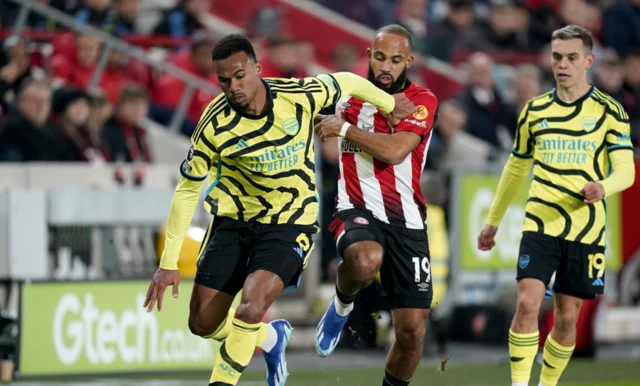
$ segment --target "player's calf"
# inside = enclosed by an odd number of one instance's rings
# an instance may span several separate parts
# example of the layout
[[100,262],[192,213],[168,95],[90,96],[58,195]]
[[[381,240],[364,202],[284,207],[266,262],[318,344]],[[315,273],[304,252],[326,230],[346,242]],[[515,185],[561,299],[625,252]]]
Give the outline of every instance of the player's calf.
[[396,340],[392,347],[387,359],[385,373],[385,377],[382,384],[384,386],[407,386],[411,380],[420,361],[422,355],[428,315],[430,310],[426,309],[397,309],[393,311]]
[[511,328],[515,333],[531,333],[538,330],[538,320],[539,312],[546,289],[544,283],[539,280],[526,278],[519,281],[518,286],[518,291],[516,307],[516,311]]

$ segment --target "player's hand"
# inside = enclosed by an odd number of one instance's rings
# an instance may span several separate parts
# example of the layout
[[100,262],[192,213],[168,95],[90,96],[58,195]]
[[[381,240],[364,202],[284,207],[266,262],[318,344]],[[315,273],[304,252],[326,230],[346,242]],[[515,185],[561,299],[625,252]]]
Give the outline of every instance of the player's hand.
[[328,138],[334,137],[338,137],[343,125],[345,121],[341,115],[332,115],[324,117],[321,122],[315,125],[315,133],[320,137],[323,142]]
[[497,232],[498,227],[486,224],[478,237],[478,249],[485,251],[491,250],[495,245],[495,236]]
[[151,281],[143,307],[146,307],[148,312],[152,311],[157,300],[157,307],[158,311],[161,311],[165,291],[168,286],[173,286],[173,297],[178,299],[178,288],[180,279],[179,270],[169,270],[158,268]]
[[327,115],[319,114],[317,114],[314,118],[314,124],[317,124],[324,120],[326,117],[327,119]]
[[589,182],[582,188],[581,192],[585,198],[584,202],[588,204],[592,204],[604,199],[605,195],[605,191],[603,186],[599,183],[595,182]]
[[390,125],[394,127],[403,119],[408,117],[412,115],[418,111],[418,107],[410,100],[407,97],[404,93],[393,94],[395,101],[395,105],[394,109],[391,113],[386,116]]

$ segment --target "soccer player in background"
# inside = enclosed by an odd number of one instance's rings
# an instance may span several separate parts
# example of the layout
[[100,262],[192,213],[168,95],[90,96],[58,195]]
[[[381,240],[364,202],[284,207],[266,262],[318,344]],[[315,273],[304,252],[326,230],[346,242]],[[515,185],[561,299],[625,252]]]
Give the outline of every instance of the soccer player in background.
[[[262,348],[267,364],[268,385],[284,386],[288,375],[285,359],[285,351],[292,329],[288,322],[279,319],[268,324],[260,323],[266,311],[286,287],[297,287],[313,246],[312,236],[316,233],[319,205],[316,191],[313,140],[314,117],[321,109],[334,103],[344,94],[358,95],[397,119],[411,115],[417,109],[404,95],[390,96],[364,79],[350,73],[339,73],[303,79],[261,79],[261,68],[250,41],[241,35],[228,35],[218,42],[212,52],[214,67],[223,93],[212,101],[204,112],[191,138],[192,146],[180,168],[181,175],[169,211],[166,244],[159,267],[150,284],[145,305],[151,312],[156,301],[160,312],[166,286],[173,286],[173,296],[178,297],[179,274],[177,263],[183,240],[197,204],[203,181],[211,174],[213,180],[206,192],[205,206],[214,216],[201,247],[190,305],[189,328],[194,334],[223,342],[216,357],[210,385],[236,385],[257,347]],[[240,289],[242,293],[240,305],[235,311],[229,307]]]
[[420,189],[420,179],[424,166],[433,126],[437,117],[438,100],[431,92],[412,83],[407,78],[406,72],[413,62],[411,33],[399,25],[388,25],[377,31],[372,47],[367,50],[370,65],[367,78],[380,89],[390,94],[403,93],[419,108],[415,113],[396,124],[387,120],[383,111],[356,95],[344,93],[334,108],[337,114],[326,117],[316,126],[316,133],[322,138],[339,137],[340,172],[336,209],[330,228],[343,261],[338,265],[336,293],[316,330],[315,348],[318,355],[327,357],[335,349],[360,289],[369,285],[380,270],[384,296],[390,300],[396,337],[387,359],[383,385],[398,386],[408,385],[420,361],[429,312],[433,295],[431,282],[430,257],[426,226],[426,205]]
[[594,62],[592,34],[581,26],[569,25],[552,33],[552,65],[556,83],[555,90],[529,100],[520,113],[512,155],[505,167],[485,226],[478,237],[479,250],[490,250],[495,244],[494,238],[503,215],[533,165],[533,180],[529,193],[517,268],[518,291],[516,313],[509,332],[512,386],[527,386],[539,343],[538,320],[540,306],[552,276],[555,272],[554,324],[544,346],[540,386],[555,386],[573,354],[576,337],[576,324],[583,301],[603,293],[605,276],[605,234],[606,198],[631,186],[635,177],[629,119],[622,106],[611,97],[588,83],[587,72]]

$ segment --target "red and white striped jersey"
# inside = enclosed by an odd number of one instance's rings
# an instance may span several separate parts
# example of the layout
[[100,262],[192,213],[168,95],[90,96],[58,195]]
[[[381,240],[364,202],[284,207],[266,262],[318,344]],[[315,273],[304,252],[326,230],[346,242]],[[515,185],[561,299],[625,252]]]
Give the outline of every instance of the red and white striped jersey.
[[339,163],[340,171],[338,185],[338,194],[336,198],[336,210],[341,211],[356,207],[370,211],[378,219],[386,223],[403,225],[411,229],[424,229],[424,222],[426,218],[426,207],[420,186],[421,175],[425,164],[433,126],[437,113],[438,102],[436,97],[428,90],[409,83],[403,92],[419,109],[414,115],[402,120],[393,130],[374,105],[362,101],[354,97],[346,96],[340,99],[336,105],[336,114],[344,112],[346,121],[363,130],[386,134],[403,131],[408,131],[418,134],[422,139],[419,145],[399,165],[391,165],[372,157],[343,138],[339,138]]

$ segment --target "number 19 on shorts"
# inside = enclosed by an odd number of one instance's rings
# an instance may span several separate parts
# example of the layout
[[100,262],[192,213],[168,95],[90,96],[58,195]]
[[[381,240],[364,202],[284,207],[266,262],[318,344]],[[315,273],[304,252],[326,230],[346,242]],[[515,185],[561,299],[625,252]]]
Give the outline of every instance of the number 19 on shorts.
[[[431,276],[430,268],[430,263],[428,257],[413,257],[412,259],[414,266],[414,277],[416,284],[422,281],[426,282],[430,282]],[[423,271],[425,276],[424,280],[421,280]]]

